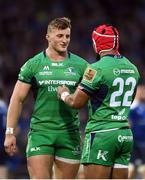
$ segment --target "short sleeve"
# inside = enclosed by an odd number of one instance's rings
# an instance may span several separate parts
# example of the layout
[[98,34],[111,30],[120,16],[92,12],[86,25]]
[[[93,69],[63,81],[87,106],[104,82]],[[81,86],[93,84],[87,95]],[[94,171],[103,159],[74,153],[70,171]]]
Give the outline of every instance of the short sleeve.
[[21,67],[20,72],[18,76],[18,80],[28,83],[32,83],[31,82],[33,75],[32,70],[31,66],[32,68],[31,61],[30,60],[28,61]]
[[101,69],[95,67],[94,69],[94,67],[90,65],[86,70],[83,76],[83,78],[79,86],[79,88],[89,95],[91,95],[95,93],[97,89],[99,89],[102,77]]

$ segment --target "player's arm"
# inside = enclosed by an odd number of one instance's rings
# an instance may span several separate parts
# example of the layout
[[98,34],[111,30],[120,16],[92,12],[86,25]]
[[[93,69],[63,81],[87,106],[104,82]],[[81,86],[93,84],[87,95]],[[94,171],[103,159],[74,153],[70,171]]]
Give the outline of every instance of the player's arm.
[[59,98],[62,100],[68,105],[74,108],[79,109],[83,107],[87,102],[89,98],[89,96],[84,92],[80,89],[78,87],[76,90],[74,93],[75,94],[71,94],[70,95],[69,90],[66,86],[59,86],[57,91],[58,95],[58,99]]
[[11,97],[10,102],[8,109],[7,117],[6,134],[5,140],[4,144],[6,152],[10,155],[13,155],[16,149],[16,140],[14,132],[18,122],[19,117],[21,113],[22,107],[24,101],[27,96],[31,86],[30,84],[22,82],[18,80],[16,83],[13,93]]
[[7,118],[7,127],[10,127],[15,129],[17,125],[17,122],[19,118],[22,108],[23,103],[28,94],[29,91],[31,86],[30,84],[22,82],[18,80],[15,85],[13,93],[11,97],[10,102],[8,109]]

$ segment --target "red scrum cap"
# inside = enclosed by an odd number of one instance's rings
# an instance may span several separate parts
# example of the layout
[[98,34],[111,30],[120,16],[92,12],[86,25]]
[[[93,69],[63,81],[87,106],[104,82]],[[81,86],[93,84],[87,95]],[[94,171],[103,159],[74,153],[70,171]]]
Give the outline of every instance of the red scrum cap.
[[118,53],[119,43],[119,34],[116,28],[110,25],[102,25],[98,27],[92,32],[92,38],[96,52],[96,53],[100,54],[102,52],[106,52],[112,50],[116,50],[116,53]]

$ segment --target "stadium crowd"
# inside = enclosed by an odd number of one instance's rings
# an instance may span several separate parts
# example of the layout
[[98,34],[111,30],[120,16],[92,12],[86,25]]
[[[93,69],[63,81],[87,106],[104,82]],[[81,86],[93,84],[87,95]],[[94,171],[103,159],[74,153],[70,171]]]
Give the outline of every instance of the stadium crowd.
[[[44,43],[45,41],[45,37],[48,21],[56,17],[67,16],[72,20],[72,36],[69,49],[73,52],[81,56],[86,59],[91,63],[95,61],[95,55],[92,50],[91,33],[96,24],[104,24],[102,23],[112,24],[119,29],[121,38],[120,44],[120,51],[134,63],[138,68],[142,78],[143,83],[145,80],[145,61],[144,63],[145,55],[145,38],[144,34],[145,30],[145,0],[136,0],[132,1],[128,0],[124,1],[120,0],[117,1],[113,0],[75,0],[71,1],[65,0],[52,0],[54,1],[46,0],[41,1],[33,0],[25,0],[21,1],[17,0],[0,0],[0,41],[1,39],[0,48],[0,88],[2,91],[3,96],[2,98],[6,105],[8,104],[15,82],[16,82],[18,73],[21,66],[28,58],[32,57],[35,53],[45,49]],[[19,148],[16,157],[11,158],[7,157],[5,159],[9,174],[8,178],[28,178],[26,167],[25,154],[24,156],[27,133],[29,130],[29,119],[32,109],[32,104],[26,102],[21,118],[18,130],[17,129],[18,141],[18,146]],[[86,122],[86,111],[82,110],[80,114],[81,120],[81,129],[83,132]],[[1,159],[0,162],[4,163]],[[0,146],[4,146],[1,143]],[[29,99],[33,97],[30,96]]]

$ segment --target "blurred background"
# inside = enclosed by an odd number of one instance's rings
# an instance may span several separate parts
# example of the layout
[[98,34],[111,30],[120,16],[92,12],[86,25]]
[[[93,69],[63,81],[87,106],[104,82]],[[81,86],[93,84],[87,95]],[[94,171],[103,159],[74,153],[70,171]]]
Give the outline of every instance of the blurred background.
[[[1,150],[0,157],[0,178],[5,178],[4,175],[8,170],[8,174],[7,178],[28,178],[26,167],[25,150],[25,146],[27,142],[27,134],[29,130],[29,124],[32,107],[32,99],[31,94],[26,102],[19,122],[19,126],[17,130],[18,142],[18,151],[15,157],[10,158],[3,154],[3,143],[4,135],[5,117],[11,94],[19,72],[20,68],[24,62],[37,53],[43,50],[47,47],[47,43],[45,39],[46,32],[49,21],[57,17],[68,16],[72,22],[72,35],[69,50],[79,55],[88,60],[89,63],[95,62],[95,55],[92,48],[91,34],[94,28],[99,25],[105,23],[114,25],[120,31],[120,53],[130,59],[138,68],[141,75],[141,80],[144,85],[145,78],[145,4],[145,0],[88,0],[75,0],[71,1],[67,0],[40,0],[0,0],[0,115],[0,134],[0,146]],[[81,129],[83,132],[86,122],[86,111],[82,110],[80,114],[81,120]]]

